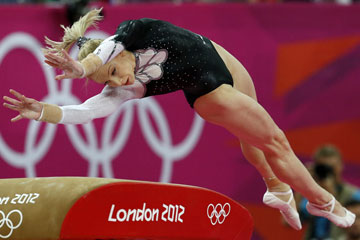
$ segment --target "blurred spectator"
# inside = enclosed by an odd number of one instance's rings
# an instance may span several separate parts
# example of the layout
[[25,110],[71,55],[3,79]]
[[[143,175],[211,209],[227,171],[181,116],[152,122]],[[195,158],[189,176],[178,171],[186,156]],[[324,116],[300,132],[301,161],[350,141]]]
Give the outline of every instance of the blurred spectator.
[[[331,145],[324,145],[317,149],[313,157],[314,161],[309,167],[309,170],[312,174],[315,180],[324,188],[335,196],[341,204],[345,204],[351,201],[356,200],[360,201],[360,189],[342,180],[343,164],[341,154],[337,148]],[[327,239],[338,240],[346,234],[345,230],[337,227],[324,218],[316,217],[312,216],[307,212],[306,207],[307,199],[300,200],[300,215],[303,221],[308,223],[308,228],[304,239],[311,240],[320,239],[324,240]]]
[[338,240],[360,240],[360,201],[351,201],[345,205],[346,208],[354,213],[357,217],[354,224],[349,228],[344,231],[346,231],[346,235],[342,238]]

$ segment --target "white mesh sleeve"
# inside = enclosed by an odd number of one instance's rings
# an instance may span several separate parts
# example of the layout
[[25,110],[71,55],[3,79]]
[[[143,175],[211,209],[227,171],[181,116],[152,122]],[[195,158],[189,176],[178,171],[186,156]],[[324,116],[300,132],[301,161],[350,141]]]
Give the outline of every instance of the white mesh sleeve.
[[110,61],[120,53],[120,52],[124,50],[124,47],[122,43],[120,42],[115,41],[114,38],[118,35],[113,35],[104,40],[95,50],[93,53],[101,58],[103,64],[105,64]]
[[113,113],[120,105],[126,101],[131,99],[135,99],[143,97],[145,89],[143,85],[139,82],[135,80],[135,83],[131,85],[127,86],[123,86],[114,88],[106,86],[101,93],[87,100],[83,103],[79,105],[69,105],[60,107],[62,110],[62,120],[58,123],[65,124],[80,124],[87,123],[96,118],[100,118],[105,117]]

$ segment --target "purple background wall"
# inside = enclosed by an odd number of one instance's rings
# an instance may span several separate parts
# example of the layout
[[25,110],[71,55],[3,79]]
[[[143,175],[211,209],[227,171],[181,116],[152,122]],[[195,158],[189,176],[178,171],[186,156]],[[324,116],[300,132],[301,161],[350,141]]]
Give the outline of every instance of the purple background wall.
[[[304,162],[310,161],[312,152],[318,145],[329,142],[338,145],[344,154],[345,168],[345,179],[360,186],[359,134],[360,130],[360,14],[360,6],[347,7],[328,5],[255,5],[251,6],[235,4],[207,5],[195,4],[175,5],[161,4],[157,5],[129,5],[114,7],[104,6],[105,19],[99,26],[99,30],[92,30],[88,35],[104,37],[113,33],[120,22],[127,19],[147,17],[165,20],[208,37],[223,46],[241,61],[253,77],[260,102],[270,113],[287,135],[295,151]],[[302,234],[288,229],[281,225],[278,213],[264,207],[260,201],[265,188],[260,177],[244,159],[238,146],[237,140],[223,129],[199,120],[184,100],[181,92],[129,103],[116,115],[106,120],[97,120],[83,127],[46,125],[24,120],[16,123],[9,123],[15,113],[0,107],[0,178],[59,176],[95,176],[189,184],[209,188],[225,194],[241,202],[250,209],[255,219],[255,230],[254,239],[280,239],[287,235],[297,238]],[[90,82],[86,84],[81,80],[57,82],[53,79],[55,72],[44,65],[40,50],[44,45],[44,34],[54,40],[63,36],[59,24],[67,25],[64,9],[33,6],[0,7],[0,72],[1,80],[0,95],[8,95],[8,89],[12,88],[37,99],[62,104],[72,104],[81,102],[98,93],[102,87]],[[266,222],[266,217],[275,217],[278,221]]]

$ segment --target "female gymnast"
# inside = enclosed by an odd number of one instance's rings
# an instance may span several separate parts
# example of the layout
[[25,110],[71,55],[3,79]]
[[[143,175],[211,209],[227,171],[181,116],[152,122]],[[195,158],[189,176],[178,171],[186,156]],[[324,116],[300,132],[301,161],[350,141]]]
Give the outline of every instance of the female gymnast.
[[[53,67],[63,70],[63,74],[56,76],[57,80],[68,78],[88,78],[98,83],[106,85],[101,93],[78,105],[58,106],[40,102],[34,99],[28,98],[13,90],[9,90],[17,99],[4,96],[4,106],[20,113],[11,120],[15,121],[25,118],[53,123],[72,124],[79,124],[110,115],[124,102],[128,100],[167,93],[179,90],[183,91],[188,102],[202,118],[209,122],[224,127],[240,140],[243,153],[249,162],[259,171],[267,187],[263,200],[266,205],[279,209],[286,221],[297,230],[302,228],[290,186],[309,200],[307,208],[311,214],[325,217],[340,227],[350,227],[355,219],[355,215],[341,206],[332,195],[317,184],[294,153],[282,130],[277,126],[269,115],[257,101],[255,90],[251,77],[241,63],[221,46],[202,36],[160,20],[148,19],[133,20],[122,22],[114,35],[104,40],[98,39],[90,39],[83,37],[86,29],[101,19],[99,15],[101,10],[96,9],[89,12],[71,27],[64,28],[65,33],[61,43],[46,38],[47,47],[44,51],[46,63]],[[80,47],[77,61],[71,58],[67,52],[74,42]]]

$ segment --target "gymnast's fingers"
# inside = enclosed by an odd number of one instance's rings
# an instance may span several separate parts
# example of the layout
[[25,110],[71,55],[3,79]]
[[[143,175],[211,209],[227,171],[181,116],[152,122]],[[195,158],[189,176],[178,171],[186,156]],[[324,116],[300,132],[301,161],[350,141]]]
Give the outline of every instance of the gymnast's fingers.
[[30,98],[25,97],[24,101],[26,102],[24,103],[31,104],[37,102],[37,100]]
[[20,115],[17,116],[11,119],[11,122],[15,122],[21,119],[22,119],[24,118]]
[[55,54],[53,54],[49,55],[57,61],[61,63],[62,64],[66,63],[67,61],[67,59],[63,56],[62,56]]
[[8,102],[12,104],[17,106],[21,105],[21,102],[18,101],[14,99],[7,96],[4,96],[3,99]]
[[19,111],[19,107],[17,106],[12,105],[7,103],[3,103],[3,106],[7,108],[12,110]]
[[23,95],[19,93],[14,90],[13,91],[15,96],[20,100],[22,100],[20,101],[24,104],[26,103],[26,99],[28,99]]
[[69,76],[65,74],[60,74],[62,75],[58,75],[54,78],[57,80],[62,80],[66,78],[71,78]]
[[54,62],[55,61],[56,61],[55,57],[53,57],[57,55],[51,53],[47,53],[43,56],[50,61]]
[[63,49],[62,52],[65,59],[66,60],[70,62],[73,62],[74,60],[68,53],[67,51]]
[[45,60],[44,62],[52,67],[59,68],[59,65],[52,62],[48,60]]
[[56,64],[56,63],[58,64],[62,64],[64,62],[64,58],[61,57],[51,53],[49,53],[45,55],[45,58],[50,61]]
[[23,95],[16,91],[12,89],[10,89],[9,92],[19,99],[20,100],[21,100]]

